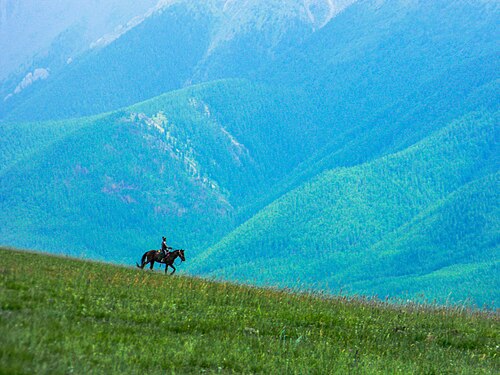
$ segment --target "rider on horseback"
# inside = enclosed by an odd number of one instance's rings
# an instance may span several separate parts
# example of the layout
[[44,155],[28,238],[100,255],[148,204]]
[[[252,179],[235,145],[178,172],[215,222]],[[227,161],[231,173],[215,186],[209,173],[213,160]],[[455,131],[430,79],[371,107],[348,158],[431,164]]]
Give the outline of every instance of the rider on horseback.
[[166,237],[162,237],[161,252],[164,258],[168,256],[172,247],[167,246],[166,241]]

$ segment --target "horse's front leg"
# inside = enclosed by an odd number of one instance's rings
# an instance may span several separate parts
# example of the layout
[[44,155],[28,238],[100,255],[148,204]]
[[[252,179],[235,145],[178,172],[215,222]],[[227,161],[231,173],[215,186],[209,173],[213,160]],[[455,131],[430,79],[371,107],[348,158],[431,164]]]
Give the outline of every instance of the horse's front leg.
[[169,274],[172,275],[175,273],[176,269],[174,266],[175,265],[170,265],[170,267],[174,270]]

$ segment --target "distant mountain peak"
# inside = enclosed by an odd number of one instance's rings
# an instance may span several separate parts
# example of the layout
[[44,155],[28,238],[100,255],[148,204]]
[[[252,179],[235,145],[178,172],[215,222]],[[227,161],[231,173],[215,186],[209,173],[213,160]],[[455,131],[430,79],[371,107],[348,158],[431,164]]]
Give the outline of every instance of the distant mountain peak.
[[212,38],[211,43],[207,51],[207,57],[221,46],[235,39],[239,36],[252,33],[256,35],[264,32],[268,35],[267,48],[273,48],[286,38],[289,31],[299,24],[310,32],[318,31],[340,12],[357,0],[250,0],[240,1],[228,0],[215,5],[215,9],[218,14],[220,24]]

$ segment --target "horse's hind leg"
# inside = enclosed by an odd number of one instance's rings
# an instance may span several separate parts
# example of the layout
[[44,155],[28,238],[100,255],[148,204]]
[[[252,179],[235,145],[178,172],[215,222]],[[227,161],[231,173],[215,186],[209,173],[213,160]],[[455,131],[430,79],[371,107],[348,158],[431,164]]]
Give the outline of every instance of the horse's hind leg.
[[154,260],[151,260],[150,265],[150,270],[153,270],[154,264]]

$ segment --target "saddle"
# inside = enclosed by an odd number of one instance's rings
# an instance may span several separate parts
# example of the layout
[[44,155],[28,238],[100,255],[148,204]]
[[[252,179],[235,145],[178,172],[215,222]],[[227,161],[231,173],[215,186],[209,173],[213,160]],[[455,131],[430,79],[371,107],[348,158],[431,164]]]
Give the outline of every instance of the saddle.
[[158,250],[155,252],[159,255],[163,255],[161,257],[162,260],[166,258],[170,253],[171,252],[167,251],[164,256],[163,253],[164,255],[163,251],[159,250]]

